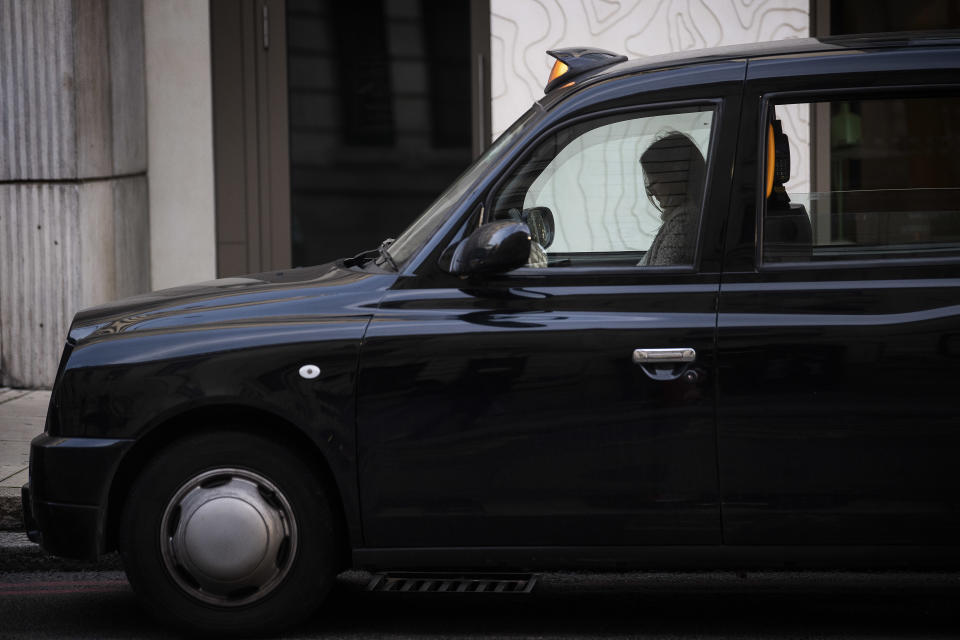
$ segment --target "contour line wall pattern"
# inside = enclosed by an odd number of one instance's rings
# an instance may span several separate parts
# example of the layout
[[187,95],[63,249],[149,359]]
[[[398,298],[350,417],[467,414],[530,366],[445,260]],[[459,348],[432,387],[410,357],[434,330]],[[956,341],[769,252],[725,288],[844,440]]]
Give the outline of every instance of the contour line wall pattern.
[[[709,47],[809,37],[809,0],[491,0],[491,79],[493,136],[497,136],[535,101],[540,98],[553,61],[544,52],[555,47],[572,46],[597,46],[634,58]],[[780,115],[791,142],[792,172],[789,187],[792,193],[809,193],[809,114],[807,106],[790,106]]]

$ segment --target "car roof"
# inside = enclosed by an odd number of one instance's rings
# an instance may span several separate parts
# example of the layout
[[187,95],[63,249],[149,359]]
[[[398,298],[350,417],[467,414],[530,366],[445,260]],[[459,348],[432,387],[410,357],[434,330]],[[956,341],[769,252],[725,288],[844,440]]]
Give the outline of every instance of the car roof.
[[[960,46],[960,30],[943,31],[905,32],[847,35],[816,38],[801,38],[699,49],[644,57],[628,60],[579,77],[575,79],[577,89],[594,82],[639,73],[707,63],[798,55],[842,53],[910,47],[937,46]],[[542,106],[554,102],[548,98],[554,95],[558,98],[569,93],[562,90],[554,90],[540,101]]]

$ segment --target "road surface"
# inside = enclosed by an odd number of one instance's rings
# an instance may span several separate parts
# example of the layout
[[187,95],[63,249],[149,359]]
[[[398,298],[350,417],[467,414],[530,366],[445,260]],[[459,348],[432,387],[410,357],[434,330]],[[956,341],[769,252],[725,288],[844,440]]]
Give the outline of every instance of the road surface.
[[[633,638],[960,638],[960,574],[791,574],[722,572],[674,574],[657,573],[605,575],[543,574],[531,594],[389,594],[364,591],[370,575],[354,571],[341,577],[327,605],[313,618],[280,638],[552,638],[628,637]],[[165,638],[177,635],[141,611],[121,571],[37,572],[0,573],[0,638]]]

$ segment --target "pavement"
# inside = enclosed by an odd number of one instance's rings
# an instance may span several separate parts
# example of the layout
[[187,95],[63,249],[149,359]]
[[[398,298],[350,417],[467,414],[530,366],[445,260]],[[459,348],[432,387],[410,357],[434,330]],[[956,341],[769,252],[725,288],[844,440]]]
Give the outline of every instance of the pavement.
[[31,439],[42,433],[51,391],[0,388],[0,531],[23,530],[20,489],[28,480],[29,446]]

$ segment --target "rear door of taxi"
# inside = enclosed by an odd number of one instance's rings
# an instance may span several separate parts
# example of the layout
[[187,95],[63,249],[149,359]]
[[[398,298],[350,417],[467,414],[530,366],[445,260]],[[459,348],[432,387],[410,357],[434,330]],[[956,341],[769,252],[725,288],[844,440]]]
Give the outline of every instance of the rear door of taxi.
[[960,468],[956,463],[960,440],[957,394],[960,373],[960,152],[960,53],[954,46],[913,47],[887,50],[753,60],[749,63],[718,317],[718,433],[720,479],[725,543],[740,545],[906,545],[955,544],[960,532]]

